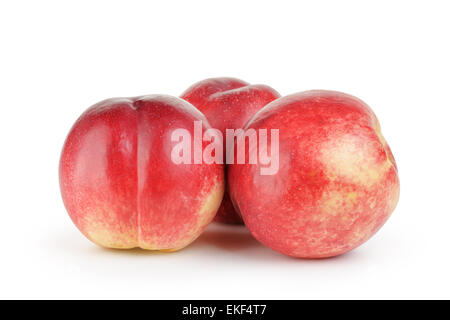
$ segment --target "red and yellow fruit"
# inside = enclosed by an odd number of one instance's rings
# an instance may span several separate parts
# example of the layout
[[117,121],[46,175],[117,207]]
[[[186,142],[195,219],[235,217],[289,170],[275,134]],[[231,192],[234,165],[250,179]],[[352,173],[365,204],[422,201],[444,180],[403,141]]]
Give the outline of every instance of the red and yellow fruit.
[[[199,82],[193,85],[184,92],[181,97],[195,106],[204,114],[213,128],[219,129],[224,137],[226,136],[226,129],[236,129],[243,128],[255,113],[267,104],[281,96],[275,90],[268,86],[264,85],[251,85],[241,80],[233,78],[211,78]],[[242,223],[242,219],[234,209],[229,197],[228,192],[225,192],[224,198],[218,212],[215,221],[233,224]],[[224,156],[226,146],[224,143]]]
[[231,198],[251,233],[261,242],[272,249],[293,257],[320,258],[335,256],[353,249],[368,240],[387,220],[396,206],[399,195],[399,183],[396,164],[390,149],[380,131],[379,123],[374,113],[364,102],[350,95],[331,91],[309,91],[280,98],[260,110],[245,128],[258,129],[279,129],[279,171],[274,175],[260,175],[260,165],[242,164],[230,165],[228,169],[228,181]]
[[111,248],[130,248],[139,247],[152,250],[177,250],[186,246],[198,237],[202,231],[214,217],[222,199],[224,190],[224,171],[222,164],[174,164],[171,159],[171,151],[173,144],[170,134],[176,129],[183,128],[192,133],[194,121],[201,120],[205,129],[210,127],[203,115],[190,104],[178,98],[160,95],[152,95],[136,98],[109,99],[92,106],[75,123],[66,140],[60,160],[60,184],[64,203],[72,220],[82,233],[96,244]]

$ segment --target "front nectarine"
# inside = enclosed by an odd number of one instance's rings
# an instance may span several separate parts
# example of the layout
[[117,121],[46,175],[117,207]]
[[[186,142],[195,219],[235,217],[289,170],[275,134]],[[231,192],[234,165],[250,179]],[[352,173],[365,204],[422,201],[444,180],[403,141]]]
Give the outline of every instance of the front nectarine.
[[231,199],[242,216],[247,227],[258,240],[272,249],[293,257],[318,258],[335,256],[353,249],[368,240],[387,220],[397,204],[399,193],[399,182],[395,160],[387,143],[380,131],[380,125],[374,113],[364,102],[350,95],[331,91],[310,91],[283,97],[269,104],[257,113],[247,125],[245,129],[279,129],[279,171],[273,175],[260,175],[261,164],[233,164],[228,167],[228,181]]
[[181,128],[191,133],[194,129],[192,124],[196,121],[201,121],[205,129],[209,127],[208,122],[198,110],[182,99],[161,95],[151,95],[137,98],[123,98],[106,100],[91,107],[79,118],[71,130],[64,145],[60,161],[60,184],[64,203],[72,220],[84,235],[95,243],[108,248],[130,248],[139,247],[152,250],[176,250],[184,247],[196,239],[207,225],[214,217],[223,197],[224,187],[224,170],[222,164],[175,164],[171,159],[173,131]]

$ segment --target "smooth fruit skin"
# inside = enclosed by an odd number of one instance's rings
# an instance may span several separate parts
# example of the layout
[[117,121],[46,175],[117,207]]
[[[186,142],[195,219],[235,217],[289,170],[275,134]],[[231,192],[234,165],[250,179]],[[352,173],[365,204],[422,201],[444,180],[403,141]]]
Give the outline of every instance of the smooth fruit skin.
[[179,128],[185,128],[193,135],[194,121],[202,119],[204,129],[209,128],[209,124],[202,114],[190,104],[178,98],[162,95],[152,95],[136,98],[119,98],[106,100],[91,107],[79,118],[70,131],[63,148],[59,166],[61,192],[65,206],[73,222],[85,236],[98,245],[110,248],[131,248],[138,247],[151,250],[179,250],[195,240],[214,217],[222,199],[224,190],[224,170],[221,164],[174,164],[171,159],[171,150],[174,143],[170,140],[172,131]]
[[[181,97],[195,106],[206,116],[212,127],[221,130],[224,140],[226,136],[226,129],[236,129],[244,127],[254,114],[270,102],[280,97],[279,93],[270,87],[265,85],[251,85],[244,81],[234,78],[220,77],[222,78],[212,78],[201,81],[193,85],[184,92]],[[242,219],[235,210],[227,192],[225,192],[224,198],[214,221],[232,224],[242,224]],[[224,142],[224,156],[226,146]]]
[[322,258],[340,255],[364,243],[386,222],[398,202],[399,186],[396,163],[389,147],[381,134],[378,120],[370,108],[362,101],[352,96],[338,92],[317,90],[294,94],[278,99],[265,107],[248,123],[247,128],[279,129],[279,172],[274,175],[260,175],[260,165],[231,165],[228,169],[228,180],[231,199],[239,210],[248,229],[260,242],[277,251],[290,256],[305,258]]

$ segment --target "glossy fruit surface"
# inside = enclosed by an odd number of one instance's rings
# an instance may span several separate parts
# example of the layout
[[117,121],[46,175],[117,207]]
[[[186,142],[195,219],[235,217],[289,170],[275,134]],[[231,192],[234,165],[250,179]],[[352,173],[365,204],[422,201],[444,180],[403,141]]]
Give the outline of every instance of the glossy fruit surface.
[[399,195],[399,183],[396,163],[389,147],[381,133],[379,123],[373,111],[362,101],[344,93],[318,90],[299,93],[281,98],[269,104],[256,114],[247,127],[255,129],[279,129],[279,171],[274,175],[260,175],[260,165],[230,165],[228,169],[228,180],[231,199],[239,210],[247,227],[258,240],[272,249],[293,257],[318,258],[335,256],[353,249],[368,240],[387,220],[397,204]]
[[137,98],[121,98],[105,100],[89,108],[77,121],[72,128],[64,145],[60,161],[60,185],[65,206],[72,220],[82,233],[93,242],[105,247],[114,248],[130,248],[139,247],[152,250],[176,250],[184,247],[196,239],[215,215],[223,196],[224,188],[224,180],[223,165],[213,164],[175,164],[171,158],[171,151],[174,144],[171,139],[172,131],[183,128],[192,133],[194,121],[202,120],[204,129],[208,128],[209,124],[201,113],[188,103],[178,98],[162,95],[151,95]]
[[[193,85],[184,92],[181,97],[195,106],[203,113],[210,123],[212,127],[220,130],[225,140],[226,135],[226,129],[234,129],[243,128],[253,115],[268,103],[276,99],[281,96],[275,90],[268,86],[264,85],[251,85],[244,81],[234,78],[211,78],[199,82]],[[215,219],[215,221],[233,224],[238,224],[242,223],[242,219],[234,209],[229,197],[228,192],[225,192],[224,198]],[[224,156],[226,146],[224,142]]]

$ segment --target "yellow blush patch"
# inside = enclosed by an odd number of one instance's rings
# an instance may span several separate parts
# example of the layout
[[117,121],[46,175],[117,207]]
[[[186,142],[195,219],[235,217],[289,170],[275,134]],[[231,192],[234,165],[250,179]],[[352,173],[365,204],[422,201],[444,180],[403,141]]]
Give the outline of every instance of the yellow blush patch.
[[94,210],[87,209],[82,221],[83,221],[83,228],[82,232],[92,241],[97,244],[104,247],[118,249],[129,249],[137,247],[137,241],[136,230],[130,225],[125,225],[124,223],[120,223],[116,213],[106,205],[96,205]]
[[326,223],[330,219],[328,218],[338,216],[342,221],[350,224],[358,217],[353,214],[356,210],[358,205],[356,192],[348,192],[337,190],[323,192],[322,196],[317,206],[321,210],[312,218],[316,221],[322,222]]
[[348,182],[367,186],[371,186],[378,182],[386,173],[392,165],[390,161],[379,161],[376,145],[376,141],[363,144],[358,141],[359,137],[355,137],[351,135],[344,135],[340,137],[332,139],[321,147],[321,161],[325,166],[327,175],[332,182],[338,179],[344,179]]
[[224,192],[224,183],[216,183],[211,191],[206,195],[205,200],[199,211],[197,215],[197,223],[195,227],[191,230],[184,240],[175,246],[169,251],[176,251],[181,249],[192,243],[195,239],[199,237],[204,228],[212,221],[222,201]]
[[357,196],[356,192],[351,192],[347,194],[347,198],[352,201],[356,200]]

